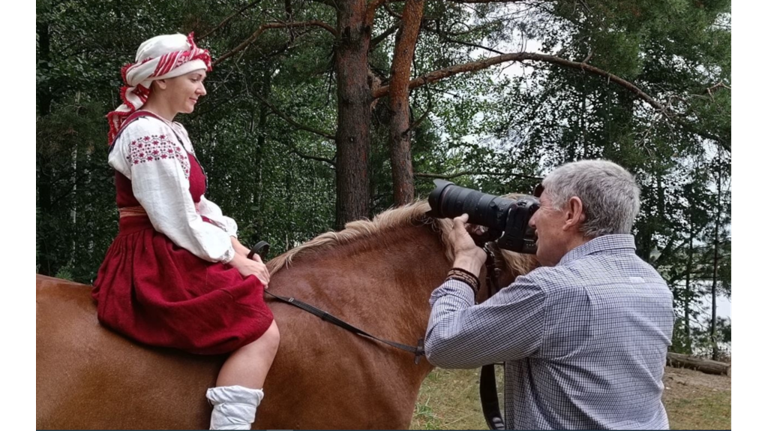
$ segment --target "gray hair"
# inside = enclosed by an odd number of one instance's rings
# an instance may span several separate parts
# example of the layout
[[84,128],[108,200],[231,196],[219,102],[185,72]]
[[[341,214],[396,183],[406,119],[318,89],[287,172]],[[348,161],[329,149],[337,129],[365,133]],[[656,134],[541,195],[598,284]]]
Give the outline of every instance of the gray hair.
[[632,174],[622,167],[612,162],[604,160],[586,160],[564,164],[557,168],[545,178],[542,184],[553,204],[557,208],[563,208],[571,197],[579,197],[582,202],[586,218],[581,230],[584,235],[590,238],[611,234],[629,234],[640,207],[640,190]]

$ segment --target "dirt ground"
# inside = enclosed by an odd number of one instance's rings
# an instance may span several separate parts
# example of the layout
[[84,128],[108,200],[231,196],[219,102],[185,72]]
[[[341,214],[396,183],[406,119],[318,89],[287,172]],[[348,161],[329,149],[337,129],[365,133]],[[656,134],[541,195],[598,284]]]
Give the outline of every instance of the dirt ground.
[[664,379],[666,391],[665,394],[669,399],[684,398],[693,393],[697,393],[701,391],[731,391],[731,378],[727,376],[719,376],[707,374],[698,371],[680,368],[666,367]]

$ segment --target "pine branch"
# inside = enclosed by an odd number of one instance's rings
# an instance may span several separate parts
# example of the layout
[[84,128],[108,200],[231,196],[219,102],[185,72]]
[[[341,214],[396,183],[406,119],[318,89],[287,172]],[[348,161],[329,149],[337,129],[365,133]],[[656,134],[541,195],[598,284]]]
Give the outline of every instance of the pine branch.
[[314,27],[323,28],[336,37],[337,33],[335,29],[329,25],[321,21],[307,21],[305,22],[289,22],[291,23],[274,22],[268,23],[261,26],[248,38],[235,48],[219,57],[213,64],[214,66],[240,51],[244,49],[252,43],[265,31],[269,29],[280,28]]
[[232,14],[227,17],[220,23],[215,27],[197,39],[197,42],[199,42],[211,35],[213,33],[217,31],[225,25],[232,19],[246,10],[256,5],[262,1],[260,0],[256,0],[249,3],[242,7]]
[[279,110],[260,95],[256,93],[253,94],[257,98],[274,113],[284,120],[298,129],[313,133],[320,136],[332,141],[335,141],[335,135],[330,133],[301,124],[294,120],[286,114]]

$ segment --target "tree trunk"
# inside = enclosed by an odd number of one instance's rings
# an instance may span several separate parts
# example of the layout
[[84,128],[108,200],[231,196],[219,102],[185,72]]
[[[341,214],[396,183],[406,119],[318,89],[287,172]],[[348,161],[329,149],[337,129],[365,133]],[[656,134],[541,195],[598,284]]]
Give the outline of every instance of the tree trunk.
[[668,352],[667,355],[667,365],[678,368],[684,368],[696,370],[709,374],[730,376],[731,364],[706,359],[696,358],[676,353]]
[[685,343],[686,353],[692,353],[692,338],[690,322],[690,303],[692,298],[691,279],[693,252],[694,252],[693,243],[694,238],[693,219],[691,215],[690,220],[690,225],[689,240],[686,267],[686,279],[685,284],[684,301],[685,334],[686,336]]
[[391,71],[391,80],[389,98],[391,115],[390,130],[390,156],[391,162],[395,205],[401,206],[414,201],[414,181],[411,152],[411,142],[409,92],[408,86],[410,81],[411,66],[420,29],[421,20],[423,14],[424,0],[407,0],[404,7],[401,25],[396,37],[395,48]]
[[[712,359],[717,360],[719,356],[719,352],[716,333],[717,329],[716,299],[717,297],[717,275],[718,263],[720,215],[721,181],[721,173],[720,156],[717,160],[718,165],[717,172],[717,198],[715,208],[716,211],[715,218],[714,259],[713,258],[712,290],[711,288],[712,304],[710,334],[710,338],[713,346]],[[720,150],[718,148],[718,156]]]
[[[254,155],[254,170],[255,178],[253,178],[253,196],[252,204],[256,209],[253,220],[251,222],[255,232],[256,238],[264,238],[263,227],[264,226],[262,212],[263,206],[263,181],[262,164],[266,143],[268,114],[270,110],[264,103],[260,103],[258,115],[258,122],[256,126],[257,142]],[[268,99],[271,92],[271,68],[267,68],[263,73],[262,80],[258,88],[264,99]],[[252,117],[251,124],[251,133],[253,133],[254,120]]]
[[[38,142],[38,150],[36,154],[37,178],[36,185],[38,214],[47,217],[51,215],[53,202],[52,193],[52,175],[48,168],[50,163],[47,149],[40,152],[41,146]],[[38,38],[38,50],[37,55],[40,62],[39,68],[42,76],[49,77],[50,44],[49,23],[37,21],[35,26]],[[50,115],[52,106],[52,93],[46,81],[37,85],[37,113],[39,117]],[[54,259],[51,259],[52,252],[46,240],[39,244],[37,260],[38,271],[45,275],[54,275]],[[40,226],[40,217],[38,217],[37,226],[37,239],[45,238],[45,234],[41,235]]]
[[46,168],[48,168],[50,163],[49,158],[38,151],[36,159],[38,170],[37,180],[36,184],[37,190],[37,201],[38,217],[36,225],[37,229],[36,240],[38,245],[37,264],[38,273],[53,276],[55,273],[55,262],[51,257],[53,253],[48,241],[45,240],[48,233],[41,227],[50,228],[48,225],[52,210],[53,205],[52,198],[52,177]]
[[338,40],[334,60],[334,68],[337,78],[338,107],[336,144],[337,148],[336,175],[337,198],[336,207],[336,229],[342,229],[345,223],[370,216],[369,175],[370,141],[370,107],[372,100],[371,90],[367,75],[368,69],[368,49],[371,37],[371,27],[366,22],[366,2],[362,0],[350,0],[337,3]]

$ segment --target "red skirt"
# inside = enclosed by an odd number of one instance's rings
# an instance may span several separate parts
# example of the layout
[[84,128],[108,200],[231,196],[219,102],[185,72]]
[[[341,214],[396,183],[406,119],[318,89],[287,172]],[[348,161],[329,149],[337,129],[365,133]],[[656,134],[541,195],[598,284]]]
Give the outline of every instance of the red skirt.
[[166,236],[156,231],[147,217],[136,216],[120,218],[120,232],[110,247],[98,273],[92,294],[97,303],[99,321],[104,325],[132,339],[149,345],[175,348],[197,354],[219,354],[231,352],[259,338],[268,329],[274,317],[263,299],[263,284],[254,276],[242,277],[238,270],[228,264],[208,262],[177,246]]

